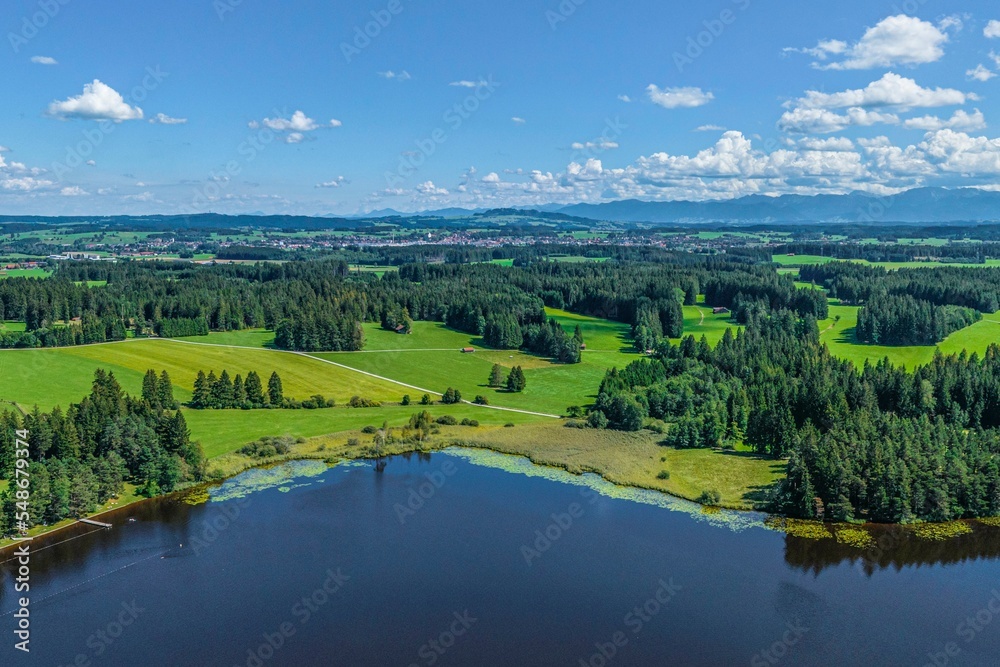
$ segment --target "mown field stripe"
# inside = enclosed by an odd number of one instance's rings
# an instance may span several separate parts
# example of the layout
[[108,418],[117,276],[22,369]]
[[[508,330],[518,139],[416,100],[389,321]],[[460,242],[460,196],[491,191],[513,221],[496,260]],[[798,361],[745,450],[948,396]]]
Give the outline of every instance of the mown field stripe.
[[[299,356],[373,378],[434,396],[442,396],[441,393],[413,385],[407,384],[394,379],[382,376],[301,352],[278,350],[266,350],[267,352],[289,354]],[[562,416],[498,406],[490,406],[478,405],[468,401],[462,402],[479,408],[490,409],[556,419],[560,419]],[[237,349],[247,349],[240,346],[211,344],[191,341],[183,341],[172,339],[160,339],[174,343],[210,347]]]

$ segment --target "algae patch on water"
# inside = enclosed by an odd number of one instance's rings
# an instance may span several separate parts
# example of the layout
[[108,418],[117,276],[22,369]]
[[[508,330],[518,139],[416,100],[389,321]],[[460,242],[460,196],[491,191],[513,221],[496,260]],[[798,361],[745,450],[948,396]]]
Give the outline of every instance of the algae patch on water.
[[783,532],[789,535],[800,538],[817,540],[833,538],[834,536],[826,525],[818,522],[779,517],[770,517],[766,522],[767,527],[779,532]]
[[838,543],[853,547],[859,549],[869,549],[876,546],[876,541],[872,535],[867,531],[860,528],[848,526],[837,526],[835,529],[835,536]]
[[[250,469],[224,482],[218,486],[206,489],[210,502],[222,502],[246,497],[252,494],[269,489],[289,490],[312,484],[330,468],[324,461],[311,460],[300,460],[283,463],[274,467]],[[311,481],[298,481],[309,479]]]
[[972,533],[972,528],[967,524],[963,522],[950,522],[952,523],[934,524],[922,524],[917,526],[913,529],[916,536],[921,539],[933,541],[944,541],[953,538]]
[[600,496],[642,504],[651,505],[686,514],[699,521],[738,532],[751,528],[763,528],[766,515],[758,512],[729,510],[717,508],[707,510],[702,505],[657,491],[616,485],[595,474],[576,475],[562,469],[537,465],[525,457],[495,452],[491,450],[454,447],[443,450],[444,454],[461,458],[474,465],[496,469],[512,473],[590,489]]

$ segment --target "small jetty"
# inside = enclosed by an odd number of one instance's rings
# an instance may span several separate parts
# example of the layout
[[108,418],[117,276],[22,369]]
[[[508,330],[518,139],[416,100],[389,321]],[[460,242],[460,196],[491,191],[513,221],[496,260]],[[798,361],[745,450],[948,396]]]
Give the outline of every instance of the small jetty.
[[110,529],[114,526],[111,524],[101,522],[91,519],[79,519],[79,522],[85,524],[100,527],[106,529]]

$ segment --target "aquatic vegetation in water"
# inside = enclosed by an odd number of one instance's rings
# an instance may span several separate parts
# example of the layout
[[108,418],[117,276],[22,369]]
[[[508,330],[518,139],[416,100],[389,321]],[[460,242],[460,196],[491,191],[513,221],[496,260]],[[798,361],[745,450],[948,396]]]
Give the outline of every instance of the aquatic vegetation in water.
[[511,473],[587,488],[604,497],[655,506],[686,514],[695,519],[720,528],[726,528],[734,532],[740,532],[752,528],[763,528],[767,515],[757,512],[713,508],[708,511],[702,505],[657,491],[616,485],[595,474],[576,475],[561,469],[537,465],[526,458],[487,450],[454,447],[443,450],[444,454],[461,458],[474,465],[496,469]]
[[850,526],[837,526],[834,530],[838,543],[860,549],[869,549],[876,546],[876,541],[872,535],[867,531],[861,528]]
[[221,502],[245,497],[257,492],[269,489],[293,488],[309,485],[301,482],[293,487],[289,484],[294,480],[305,478],[315,478],[326,472],[330,467],[325,462],[314,460],[297,460],[266,468],[255,468],[244,472],[224,482],[219,486],[208,489],[208,494],[212,502]]
[[201,488],[195,489],[181,498],[181,502],[194,506],[201,505],[209,502],[210,498],[209,489],[202,486]]
[[767,527],[779,532],[783,532],[789,535],[800,538],[817,540],[824,539],[828,539],[834,536],[825,524],[819,522],[780,517],[770,517],[766,522]]
[[921,539],[936,541],[942,541],[963,535],[971,533],[972,529],[967,523],[961,522],[952,522],[943,524],[923,524],[919,525],[914,528],[914,534]]

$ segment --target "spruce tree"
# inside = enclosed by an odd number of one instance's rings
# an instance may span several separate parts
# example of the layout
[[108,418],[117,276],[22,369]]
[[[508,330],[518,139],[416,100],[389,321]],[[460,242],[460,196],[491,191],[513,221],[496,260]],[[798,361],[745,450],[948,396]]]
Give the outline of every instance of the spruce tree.
[[283,388],[281,379],[277,372],[273,372],[269,379],[268,388],[268,395],[270,403],[273,407],[280,408],[284,402]]

